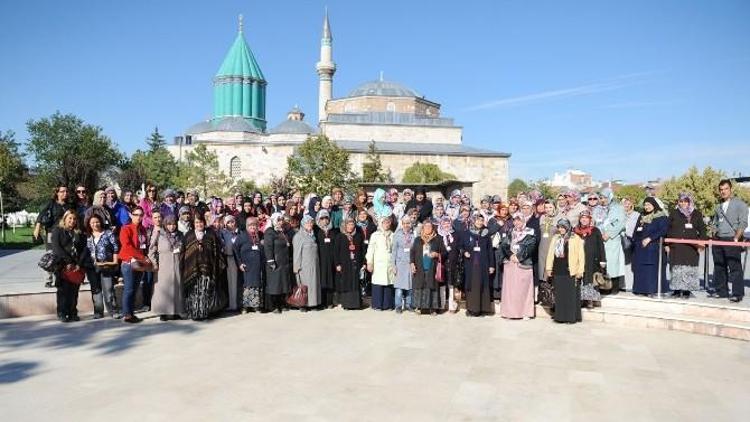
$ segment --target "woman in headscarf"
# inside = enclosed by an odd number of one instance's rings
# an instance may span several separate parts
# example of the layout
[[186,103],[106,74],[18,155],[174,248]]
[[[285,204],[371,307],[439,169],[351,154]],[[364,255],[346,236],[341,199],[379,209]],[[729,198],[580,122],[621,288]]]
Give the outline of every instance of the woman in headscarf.
[[465,282],[464,289],[466,293],[467,316],[475,316],[488,315],[494,313],[493,303],[491,297],[491,277],[495,270],[495,256],[492,250],[491,241],[482,215],[478,213],[471,218],[471,225],[469,230],[461,235],[461,249],[464,259],[464,266]]
[[301,312],[306,312],[311,308],[318,307],[321,302],[321,286],[319,276],[319,262],[318,247],[315,237],[315,221],[311,216],[307,215],[301,220],[301,229],[293,236],[293,271],[296,276],[296,283],[307,286],[307,292],[308,298],[307,305],[300,308]]
[[242,309],[241,303],[242,301],[242,283],[239,270],[238,265],[234,257],[234,246],[238,239],[240,233],[238,229],[235,217],[231,215],[227,215],[224,219],[225,228],[218,231],[223,244],[223,252],[225,256],[227,264],[226,275],[227,273],[228,297],[228,305],[227,310],[232,311],[238,311]]
[[415,191],[415,195],[413,199],[406,204],[406,211],[407,211],[413,208],[416,208],[418,212],[418,222],[421,223],[423,222],[431,216],[433,208],[432,202],[427,198],[426,193],[426,189],[423,187],[418,187]]
[[[317,197],[311,197],[307,207],[307,209],[305,214],[310,216],[314,219],[317,217],[317,213],[321,210],[321,206],[320,199]],[[330,213],[327,209],[326,211],[329,215],[329,219],[330,217]]]
[[160,316],[160,321],[166,321],[172,319],[179,319],[184,312],[182,292],[180,263],[182,250],[182,234],[178,231],[175,216],[171,215],[164,218],[162,227],[155,226],[150,242],[149,257],[154,264],[155,280],[151,311]]
[[445,208],[445,213],[450,217],[452,221],[457,219],[459,215],[461,206],[461,198],[462,194],[460,190],[456,189],[457,190],[452,191],[450,196],[448,205]]
[[623,197],[621,201],[625,211],[626,220],[624,236],[626,240],[623,243],[625,270],[625,277],[621,284],[621,290],[625,291],[628,289],[632,289],[633,279],[632,260],[635,230],[641,214],[635,210],[635,203],[631,197]]
[[669,228],[669,219],[654,197],[646,197],[643,203],[643,214],[639,218],[633,239],[634,246],[632,262],[634,276],[633,293],[637,295],[655,295],[658,291],[658,283],[659,273],[661,270],[663,287],[665,287],[665,267],[666,258],[662,256],[662,267],[659,269],[660,240],[666,236]]
[[451,220],[449,216],[443,216],[439,221],[439,225],[437,230],[446,252],[445,258],[443,263],[444,271],[444,282],[441,287],[441,299],[447,303],[447,309],[452,313],[457,313],[459,305],[457,298],[460,298],[460,293],[463,289],[463,261],[460,256],[460,245],[458,237],[454,233]]
[[594,286],[594,273],[604,273],[606,266],[606,255],[603,240],[600,230],[593,225],[593,221],[590,210],[586,209],[581,212],[578,217],[578,225],[574,228],[574,232],[583,239],[584,245],[585,263],[584,274],[581,289],[581,298],[585,306],[589,308],[600,305],[601,296],[596,286]]
[[225,296],[226,286],[219,285],[226,279],[222,276],[226,268],[226,261],[224,256],[221,241],[215,232],[207,228],[206,221],[202,214],[197,213],[193,218],[193,228],[185,236],[183,240],[183,251],[180,264],[183,286],[183,292],[185,311],[188,317],[194,320],[205,320],[225,307],[227,301]]
[[501,317],[512,319],[529,319],[535,317],[534,298],[533,258],[536,254],[536,239],[534,230],[526,227],[525,218],[522,213],[516,213],[513,217],[513,228],[501,245],[504,258],[503,283],[501,305]]
[[393,309],[394,303],[393,273],[391,270],[391,257],[393,245],[393,233],[391,230],[391,218],[383,218],[380,222],[380,226],[376,232],[371,235],[369,244],[367,247],[366,257],[367,269],[371,275],[372,291],[371,295],[372,301],[371,305],[374,310],[380,311]]
[[335,247],[334,262],[337,275],[336,289],[338,294],[339,302],[345,310],[349,310],[362,309],[362,301],[360,281],[364,271],[364,250],[363,237],[361,232],[357,230],[356,223],[353,219],[349,218],[342,223],[343,230],[339,234],[334,246]]
[[554,289],[554,309],[553,318],[556,322],[567,323],[573,323],[582,321],[581,306],[581,294],[580,281],[583,277],[585,269],[585,255],[583,241],[577,234],[573,233],[570,222],[563,218],[558,221],[556,225],[557,233],[552,237],[546,260],[545,274],[548,279],[552,278]]
[[491,280],[492,285],[491,294],[492,301],[500,301],[502,297],[503,273],[505,257],[501,245],[511,232],[513,225],[512,219],[509,214],[508,204],[500,203],[495,207],[495,215],[488,221],[488,233],[490,237],[495,261],[495,272]]
[[554,203],[548,200],[543,203],[544,209],[540,217],[539,222],[540,233],[541,237],[539,242],[538,251],[538,276],[540,281],[546,280],[546,268],[548,253],[551,243],[552,237],[558,232],[556,212]]
[[471,211],[470,207],[466,206],[461,206],[460,211],[457,217],[453,221],[453,229],[460,235],[470,230],[471,226]]
[[242,276],[243,283],[242,308],[242,313],[261,311],[263,307],[264,293],[264,280],[265,258],[264,248],[262,244],[262,232],[259,230],[257,217],[247,217],[245,224],[245,230],[239,234],[238,238],[234,245],[234,254],[235,260],[239,265],[239,269]]
[[415,236],[412,220],[408,215],[403,215],[400,226],[395,233],[391,261],[395,277],[394,283],[395,293],[395,309],[397,313],[401,313],[404,309],[411,310],[413,298],[412,293],[412,274],[410,262],[410,255]]
[[285,228],[282,214],[276,213],[269,218],[269,222],[271,226],[267,228],[264,234],[264,250],[266,262],[266,303],[267,309],[276,313],[281,313],[286,295],[290,292],[291,282],[291,254],[292,240],[287,232]]
[[437,310],[442,308],[439,292],[439,286],[446,280],[436,281],[438,263],[442,261],[446,254],[445,247],[438,236],[430,219],[426,219],[422,223],[421,235],[415,239],[411,252],[411,267],[413,275],[414,307],[417,314],[427,311],[432,315],[436,314]]
[[622,237],[625,233],[626,220],[625,211],[620,202],[616,200],[611,189],[605,187],[600,194],[599,209],[603,210],[603,214],[597,226],[601,232],[604,243],[607,266],[606,270],[612,282],[612,289],[607,293],[614,294],[619,293],[620,287],[624,280],[625,272],[625,259],[622,242]]
[[[371,236],[376,232],[378,228],[365,210],[362,210],[357,213],[348,217],[349,218],[355,218],[356,220],[357,229],[362,233],[365,252],[366,255],[368,249]],[[364,295],[367,296],[371,295],[372,288],[371,279],[371,272],[365,272],[364,277]]]
[[103,230],[111,230],[114,234],[116,229],[115,218],[110,208],[106,206],[106,195],[103,190],[99,190],[94,193],[92,206],[85,211],[84,216],[84,221],[88,220],[93,215],[97,215],[101,222]]
[[330,217],[327,211],[322,210],[317,213],[315,235],[318,246],[319,262],[319,276],[321,288],[321,303],[324,308],[334,308],[335,280],[335,269],[334,258],[335,250],[334,246],[340,230],[333,228],[330,222]]
[[[703,250],[703,246],[683,244],[671,244],[665,248],[669,256],[671,277],[670,282],[670,288],[673,292],[673,296],[687,299],[691,297],[691,292],[699,290],[700,273],[699,268],[700,251]],[[684,192],[679,194],[677,207],[670,212],[669,221],[670,225],[667,237],[692,240],[703,240],[707,239],[705,224],[701,212],[695,208],[695,203],[691,194]]]
[[373,205],[370,214],[374,221],[379,221],[383,218],[389,217],[393,215],[393,211],[390,205],[386,201],[386,192],[382,189],[378,188],[374,193],[373,198]]

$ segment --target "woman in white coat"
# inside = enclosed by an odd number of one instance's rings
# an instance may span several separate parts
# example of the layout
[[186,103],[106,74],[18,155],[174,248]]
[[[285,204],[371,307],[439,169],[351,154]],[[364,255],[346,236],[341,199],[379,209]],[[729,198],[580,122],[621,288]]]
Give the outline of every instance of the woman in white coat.
[[391,218],[382,218],[377,231],[370,238],[366,256],[367,269],[372,275],[372,309],[380,311],[393,309],[395,296],[393,282],[393,271],[391,267],[391,261],[393,242],[393,233],[391,230]]

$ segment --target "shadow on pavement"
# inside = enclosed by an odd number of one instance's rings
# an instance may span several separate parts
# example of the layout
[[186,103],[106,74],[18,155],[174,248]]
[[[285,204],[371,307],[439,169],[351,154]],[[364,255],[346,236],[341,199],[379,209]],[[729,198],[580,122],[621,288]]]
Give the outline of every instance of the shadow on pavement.
[[37,362],[23,361],[16,362],[0,363],[0,384],[12,383],[17,382],[34,375],[36,369],[39,365]]
[[0,350],[7,348],[30,349],[48,349],[55,350],[81,347],[96,350],[103,355],[112,355],[121,353],[157,335],[171,333],[192,334],[202,328],[198,325],[189,321],[171,322],[160,322],[149,318],[142,323],[132,325],[124,323],[120,320],[107,319],[83,321],[65,324],[52,320],[29,321],[25,320],[10,320],[0,321]]

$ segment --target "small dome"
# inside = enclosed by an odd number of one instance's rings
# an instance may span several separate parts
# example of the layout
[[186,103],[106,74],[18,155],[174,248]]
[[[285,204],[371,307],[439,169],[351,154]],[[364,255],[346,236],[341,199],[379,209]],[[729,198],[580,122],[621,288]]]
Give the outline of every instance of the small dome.
[[316,133],[316,130],[302,120],[286,120],[270,130],[270,133],[275,134],[312,134]]
[[261,131],[245,118],[233,116],[219,119],[206,121],[198,123],[190,127],[187,131],[188,134],[194,134],[217,131],[224,132],[241,132],[260,133]]
[[349,97],[368,96],[379,96],[402,97],[419,97],[419,94],[415,91],[401,84],[391,81],[377,80],[375,81],[370,81],[362,84],[349,93]]

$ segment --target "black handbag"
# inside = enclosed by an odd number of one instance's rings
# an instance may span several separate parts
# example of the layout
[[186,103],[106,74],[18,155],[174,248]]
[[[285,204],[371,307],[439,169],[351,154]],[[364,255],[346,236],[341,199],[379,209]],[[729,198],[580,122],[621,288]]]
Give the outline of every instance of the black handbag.
[[554,291],[554,285],[550,281],[544,280],[539,284],[538,291],[538,298],[539,302],[542,306],[546,308],[550,308],[554,306],[555,302]]
[[633,245],[632,239],[626,235],[623,234],[621,237],[621,240],[623,251],[629,251],[632,249]]
[[41,269],[47,272],[54,272],[59,271],[60,267],[58,258],[54,255],[52,251],[46,251],[40,258],[38,265]]

